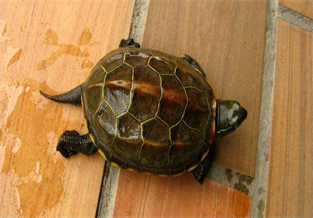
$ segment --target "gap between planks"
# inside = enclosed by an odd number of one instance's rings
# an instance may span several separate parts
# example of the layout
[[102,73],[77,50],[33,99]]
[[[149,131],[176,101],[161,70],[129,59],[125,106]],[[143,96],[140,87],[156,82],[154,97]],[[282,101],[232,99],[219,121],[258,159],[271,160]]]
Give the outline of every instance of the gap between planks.
[[271,134],[272,121],[273,103],[274,81],[276,57],[277,35],[277,22],[278,0],[268,0],[267,5],[266,31],[265,34],[265,45],[264,52],[262,81],[260,110],[258,139],[256,160],[255,175],[252,186],[252,193],[251,217],[264,217],[265,205],[267,192],[267,188],[269,165],[268,161],[269,157],[270,140]]
[[288,22],[289,23],[301,28],[311,33],[313,33],[313,19],[295,11],[294,10],[283,5],[279,5],[278,8],[278,18],[279,18]]

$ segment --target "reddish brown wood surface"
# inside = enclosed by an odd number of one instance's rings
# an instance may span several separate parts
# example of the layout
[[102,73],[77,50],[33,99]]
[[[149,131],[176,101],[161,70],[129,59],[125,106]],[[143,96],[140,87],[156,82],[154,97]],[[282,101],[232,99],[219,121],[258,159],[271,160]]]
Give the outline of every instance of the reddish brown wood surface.
[[311,18],[313,18],[313,1],[311,0],[279,0],[279,3],[292,9],[302,14]]
[[251,197],[243,193],[215,183],[206,179],[202,186],[194,180],[193,176],[189,173],[179,177],[169,178],[165,178],[123,171],[120,175],[118,187],[124,187],[117,190],[117,198],[115,204],[113,217],[201,217],[250,217]]
[[274,93],[274,99],[273,122],[270,155],[269,181],[267,194],[266,213],[268,217],[313,217],[313,158],[313,123],[312,125],[313,116],[313,35],[284,21],[278,20],[277,52]]
[[155,0],[150,2],[142,46],[158,49],[180,56],[188,54],[197,60],[202,67],[214,87],[216,98],[231,99],[239,101],[248,111],[248,118],[235,132],[221,139],[216,139],[216,161],[223,165],[237,170],[253,177],[257,141],[261,83],[266,9],[266,1],[216,1],[175,1]]
[[120,39],[128,36],[134,4],[133,0],[123,1],[59,1],[1,1],[0,6],[0,103],[0,217],[36,217],[40,216],[53,217],[90,217],[95,216],[103,172],[104,161],[99,154],[89,157],[78,155],[67,160],[62,157],[55,149],[58,138],[65,129],[77,129],[81,134],[87,131],[84,126],[83,115],[80,107],[76,107],[66,104],[62,105],[48,100],[39,95],[38,89],[54,94],[67,91],[86,80],[91,68],[105,53],[118,46]]

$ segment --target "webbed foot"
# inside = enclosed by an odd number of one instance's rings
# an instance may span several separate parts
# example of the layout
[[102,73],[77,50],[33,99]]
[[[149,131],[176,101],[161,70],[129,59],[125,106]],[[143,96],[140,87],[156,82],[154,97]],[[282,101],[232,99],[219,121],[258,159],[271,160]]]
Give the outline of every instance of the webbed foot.
[[96,152],[98,150],[97,149],[93,144],[90,138],[89,134],[84,135],[80,136],[78,132],[74,130],[70,131],[65,131],[61,136],[58,142],[57,147],[57,151],[58,151],[66,158],[76,154],[78,152],[80,152],[86,155],[90,155]]

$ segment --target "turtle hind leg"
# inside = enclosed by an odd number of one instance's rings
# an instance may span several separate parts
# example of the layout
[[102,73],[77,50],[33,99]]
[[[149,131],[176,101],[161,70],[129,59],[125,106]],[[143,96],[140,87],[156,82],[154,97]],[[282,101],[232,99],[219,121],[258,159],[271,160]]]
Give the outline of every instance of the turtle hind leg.
[[209,170],[211,166],[211,157],[210,153],[193,171],[192,170],[195,179],[201,184],[202,184],[205,178],[205,177],[209,171]]
[[130,39],[125,39],[127,40],[123,39],[121,41],[119,47],[125,47],[132,46],[136,48],[140,48],[140,44],[136,42],[135,42],[133,38],[128,38]]
[[202,68],[198,62],[188,55],[185,54],[184,58],[183,56],[182,58],[188,62],[191,66],[193,68],[203,75],[205,78],[206,76]]
[[66,93],[58,95],[53,96],[45,93],[40,90],[40,94],[49,99],[57,102],[68,103],[70,103],[76,105],[81,105],[81,97],[83,84],[82,84],[77,87],[73,89]]
[[80,136],[78,132],[74,130],[70,131],[65,131],[61,136],[59,140],[57,145],[57,149],[63,156],[67,158],[71,156],[76,154],[78,152],[88,155],[94,154],[98,149],[96,148],[90,138],[89,134],[84,135]]

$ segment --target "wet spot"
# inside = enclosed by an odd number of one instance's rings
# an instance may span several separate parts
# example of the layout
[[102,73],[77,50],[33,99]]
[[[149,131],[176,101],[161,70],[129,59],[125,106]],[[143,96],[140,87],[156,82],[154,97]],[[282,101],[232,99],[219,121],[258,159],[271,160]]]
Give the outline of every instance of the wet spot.
[[[2,55],[3,60],[4,58],[4,67],[5,65],[7,70],[8,68],[19,60],[23,51],[21,48],[17,47],[17,48],[9,46],[8,47],[7,45],[6,50]],[[2,68],[3,70],[3,67]]]
[[257,207],[258,211],[258,217],[264,217],[264,213],[265,205],[263,200],[264,199],[260,200]]
[[239,191],[241,191],[247,194],[249,194],[249,190],[247,186],[242,183],[238,182],[236,184],[235,182],[234,188],[238,190]]
[[2,171],[2,169],[4,162],[5,149],[6,147],[2,145],[0,145],[0,158],[1,156],[0,161],[0,171]]
[[[18,181],[18,177],[15,175],[14,171],[12,171],[7,174],[1,174],[0,172],[0,190],[6,190],[1,192],[1,196],[0,201],[1,209],[0,213],[1,215],[5,215],[5,217],[17,217],[22,214],[20,202],[20,197],[16,185]],[[1,157],[0,160],[2,159]]]
[[239,177],[239,181],[235,183],[234,188],[247,194],[249,194],[249,186],[252,182],[253,180],[254,179],[250,177],[245,175],[240,175]]
[[41,110],[45,110],[46,108],[47,103],[48,105],[48,100],[43,97],[39,92],[32,92],[31,95],[30,99],[33,104],[35,105],[36,109]]
[[4,115],[2,120],[2,124],[0,121],[0,128],[1,128],[5,125],[6,125],[8,117],[10,116],[16,105],[17,101],[19,97],[22,93],[23,91],[23,87],[21,86],[17,86],[2,84],[0,84],[0,88],[2,91],[2,92],[0,96],[0,113]]
[[37,65],[37,70],[42,70],[54,64],[62,55],[66,54],[78,57],[87,57],[90,55],[87,49],[83,50],[80,49],[79,46],[84,45],[89,43],[92,36],[91,35],[90,31],[85,29],[82,33],[80,38],[78,46],[77,46],[70,44],[59,43],[58,41],[58,37],[55,31],[54,31],[50,29],[46,31],[45,40],[45,44],[47,45],[51,45],[59,47],[58,51],[52,52],[52,53],[48,59],[39,61]]
[[37,66],[37,70],[41,70],[46,68],[54,64],[62,55],[67,54],[74,56],[87,57],[90,55],[88,51],[85,50],[85,51],[80,50],[79,48],[73,45],[64,45],[60,46],[60,49],[55,52],[52,53],[50,57],[46,60],[41,60],[43,61],[38,62]]
[[[63,190],[63,184],[62,180],[65,170],[63,161],[58,157],[55,161],[53,156],[49,155],[50,145],[43,127],[43,121],[48,120],[51,125],[60,125],[55,116],[51,116],[51,110],[38,110],[36,106],[30,99],[34,96],[32,92],[25,92],[21,95],[22,92],[16,88],[12,88],[13,98],[11,93],[4,97],[1,96],[1,100],[10,100],[7,104],[0,112],[0,114],[7,114],[7,120],[1,126],[0,144],[1,164],[1,178],[0,189],[6,191],[4,198],[0,198],[0,205],[4,205],[4,208],[14,208],[13,212],[8,211],[8,216],[16,217],[21,215],[27,217],[38,217],[41,213],[54,207],[60,200]],[[31,80],[27,82],[30,87],[34,86]],[[47,102],[47,107],[51,109],[52,103]],[[56,126],[50,128],[58,128]],[[53,145],[54,150],[56,145]]]
[[13,55],[9,61],[7,65],[7,69],[8,68],[19,60],[22,54],[23,50],[20,48],[16,48],[16,50]]
[[230,169],[226,169],[225,171],[226,177],[228,182],[231,183],[232,179],[233,179],[232,170]]
[[85,28],[82,32],[80,38],[77,43],[77,44],[81,46],[90,43],[90,41],[92,37],[92,35],[89,28]]
[[56,163],[56,162],[58,158],[58,153],[56,151],[55,146],[56,146],[58,141],[58,137],[54,131],[49,131],[47,134],[46,138],[47,138],[49,145],[49,149],[47,151],[47,155],[50,156],[54,163]]
[[89,60],[88,59],[84,59],[82,62],[82,63],[81,67],[84,68],[92,68],[95,64]]
[[258,189],[258,194],[260,195],[266,192],[265,191],[262,187]]
[[6,26],[6,22],[4,20],[0,20],[0,42],[4,42],[4,41],[8,40],[8,37],[4,37],[3,35],[5,34],[7,25]]
[[20,149],[21,145],[21,140],[17,137],[14,139],[16,140],[14,144],[13,143],[12,153],[15,153]]

